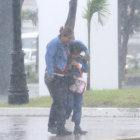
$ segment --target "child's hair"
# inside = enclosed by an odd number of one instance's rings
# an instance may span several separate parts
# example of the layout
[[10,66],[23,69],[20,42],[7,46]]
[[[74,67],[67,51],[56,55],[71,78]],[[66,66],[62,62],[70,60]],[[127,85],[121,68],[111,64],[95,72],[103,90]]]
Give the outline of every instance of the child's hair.
[[67,37],[71,35],[73,35],[73,31],[70,27],[66,26],[65,27],[61,27],[59,31],[60,32],[60,36],[64,36]]
[[71,54],[76,51],[77,52],[81,53],[82,51],[83,53],[83,48],[81,43],[77,41],[72,42],[74,41],[70,42],[70,52]]

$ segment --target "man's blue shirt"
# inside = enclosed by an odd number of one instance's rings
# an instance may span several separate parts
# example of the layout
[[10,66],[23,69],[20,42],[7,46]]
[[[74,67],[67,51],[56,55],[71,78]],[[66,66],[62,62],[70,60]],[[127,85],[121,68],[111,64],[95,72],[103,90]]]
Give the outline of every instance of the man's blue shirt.
[[60,38],[61,37],[57,37],[54,39],[49,43],[48,42],[47,48],[47,52],[45,57],[47,69],[48,71],[48,77],[49,77],[53,78],[54,76],[54,67],[55,67],[61,70],[61,71],[65,71],[64,70],[67,64],[67,59],[66,48],[68,52],[69,50],[68,45],[64,45]]

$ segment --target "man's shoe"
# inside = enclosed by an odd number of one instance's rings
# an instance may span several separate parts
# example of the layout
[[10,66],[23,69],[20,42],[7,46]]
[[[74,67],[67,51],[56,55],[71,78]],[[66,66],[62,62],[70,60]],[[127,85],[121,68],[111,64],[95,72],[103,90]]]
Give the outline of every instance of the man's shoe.
[[55,127],[48,127],[48,132],[52,133],[53,134],[57,134],[57,128]]
[[65,129],[58,130],[57,133],[58,136],[62,136],[71,135],[73,133],[69,131],[64,128]]
[[87,133],[88,133],[88,131],[84,131],[79,127],[81,126],[75,126],[74,130],[74,134],[77,135],[79,134],[84,135]]

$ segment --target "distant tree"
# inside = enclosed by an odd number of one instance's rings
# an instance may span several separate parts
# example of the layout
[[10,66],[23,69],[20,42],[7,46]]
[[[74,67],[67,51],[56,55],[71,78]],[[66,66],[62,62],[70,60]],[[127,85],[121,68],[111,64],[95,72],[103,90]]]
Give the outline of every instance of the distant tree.
[[[107,8],[108,7],[107,0],[88,0],[87,3],[87,7],[84,12],[83,15],[83,19],[84,17],[87,21],[88,35],[88,48],[90,53],[91,53],[90,50],[90,38],[91,32],[90,34],[91,28],[91,20],[93,15],[96,14],[98,15],[98,23],[102,25],[103,25],[103,22],[104,16],[105,18],[108,13],[109,15],[109,12]],[[89,70],[87,78],[87,88],[89,91],[90,87],[90,58],[89,61]]]
[[36,9],[25,9],[27,10],[23,10],[21,16],[23,21],[24,20],[31,20],[33,25],[36,26],[38,22],[38,10]]
[[119,17],[120,21],[120,33],[121,37],[120,40],[121,38],[120,45],[121,45],[120,50],[120,59],[119,57],[120,63],[120,74],[119,76],[121,84],[124,78],[125,68],[126,63],[127,47],[129,38],[131,34],[135,33],[140,31],[140,0],[119,0],[119,8],[120,12],[119,10],[120,16],[119,14],[120,18]]
[[29,16],[29,18],[32,22],[34,26],[36,26],[38,21],[38,10],[31,10]]

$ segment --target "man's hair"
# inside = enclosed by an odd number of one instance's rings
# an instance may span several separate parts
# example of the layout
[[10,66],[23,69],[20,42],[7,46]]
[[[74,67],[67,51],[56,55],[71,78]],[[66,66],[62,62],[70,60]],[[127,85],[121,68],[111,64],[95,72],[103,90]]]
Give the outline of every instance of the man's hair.
[[67,37],[71,35],[73,35],[73,31],[72,28],[71,28],[67,26],[63,27],[61,27],[59,31],[60,32],[60,36],[64,36]]

